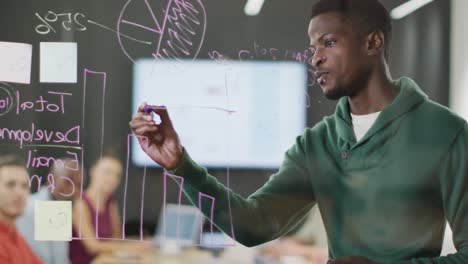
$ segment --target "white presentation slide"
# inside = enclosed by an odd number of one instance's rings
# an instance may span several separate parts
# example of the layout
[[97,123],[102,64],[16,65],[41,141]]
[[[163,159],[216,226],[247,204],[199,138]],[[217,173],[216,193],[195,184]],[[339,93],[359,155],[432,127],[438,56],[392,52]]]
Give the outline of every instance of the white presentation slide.
[[40,83],[77,83],[77,43],[67,42],[40,42]]
[[[133,102],[132,112],[135,113],[142,101],[152,105],[167,105],[171,118],[184,146],[198,164],[209,167],[254,168],[278,168],[283,160],[284,152],[293,145],[297,136],[302,134],[306,125],[306,101],[307,83],[306,69],[304,65],[296,62],[231,62],[223,64],[219,62],[206,60],[175,62],[148,59],[137,61],[134,67]],[[132,160],[137,165],[157,166],[141,149],[137,141],[132,141]]]
[[31,74],[32,46],[32,45],[23,43],[7,42],[0,42],[0,81],[26,84],[30,84]]

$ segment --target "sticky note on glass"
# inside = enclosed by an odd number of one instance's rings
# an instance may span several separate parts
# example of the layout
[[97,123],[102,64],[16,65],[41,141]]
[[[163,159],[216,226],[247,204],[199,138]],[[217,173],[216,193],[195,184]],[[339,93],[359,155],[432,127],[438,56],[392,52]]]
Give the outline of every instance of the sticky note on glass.
[[77,43],[71,42],[40,42],[40,83],[77,83]]
[[35,200],[34,217],[34,239],[40,241],[71,241],[72,237],[72,206],[71,201],[45,201]]
[[32,49],[32,45],[23,43],[7,42],[0,42],[0,81],[17,83],[30,84],[31,70]]

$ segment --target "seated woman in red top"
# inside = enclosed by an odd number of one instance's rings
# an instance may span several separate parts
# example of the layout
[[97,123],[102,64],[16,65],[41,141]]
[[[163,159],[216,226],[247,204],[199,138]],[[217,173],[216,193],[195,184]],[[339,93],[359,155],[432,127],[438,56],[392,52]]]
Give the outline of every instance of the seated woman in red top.
[[16,218],[22,214],[25,208],[27,199],[29,195],[29,176],[24,162],[16,156],[9,155],[0,157],[0,246],[0,263],[19,264],[39,264],[43,262],[33,252],[19,232],[16,229],[15,224]]
[[122,227],[117,204],[113,194],[119,185],[122,173],[122,166],[119,160],[109,156],[104,156],[96,162],[90,171],[90,183],[87,189],[83,192],[82,199],[77,199],[73,205],[73,237],[80,237],[80,229],[81,231],[81,237],[86,239],[71,241],[69,251],[70,259],[72,264],[86,264],[91,262],[98,254],[107,253],[118,251],[135,252],[145,251],[151,249],[151,243],[108,241],[109,238],[122,239],[121,229]]

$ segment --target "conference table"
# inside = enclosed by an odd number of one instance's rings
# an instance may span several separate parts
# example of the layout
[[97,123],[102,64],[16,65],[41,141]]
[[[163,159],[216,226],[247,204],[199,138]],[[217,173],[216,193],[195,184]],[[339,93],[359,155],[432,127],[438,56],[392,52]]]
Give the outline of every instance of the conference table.
[[300,259],[294,258],[283,259],[276,262],[266,261],[266,259],[258,257],[258,249],[254,248],[248,248],[239,244],[228,247],[218,255],[213,254],[211,251],[204,250],[197,248],[186,249],[175,255],[165,254],[156,248],[151,252],[139,255],[131,255],[125,256],[125,254],[106,254],[100,255],[91,262],[91,264],[189,264],[251,264],[317,264],[319,263],[307,261],[301,257]]
[[162,253],[159,249],[155,248],[152,252],[146,253],[139,255],[111,254],[113,253],[100,255],[93,260],[91,264],[130,264],[128,263],[137,264],[176,264],[199,263],[239,264],[240,263],[244,264],[255,263],[255,258],[256,250],[238,245],[227,248],[217,256],[210,251],[196,248],[191,248],[183,250],[180,253],[172,255]]

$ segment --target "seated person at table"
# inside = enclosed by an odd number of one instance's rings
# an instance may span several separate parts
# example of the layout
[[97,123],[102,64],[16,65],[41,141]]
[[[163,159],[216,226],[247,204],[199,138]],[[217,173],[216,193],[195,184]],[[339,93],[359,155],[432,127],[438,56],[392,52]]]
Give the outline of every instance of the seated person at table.
[[16,218],[23,213],[29,193],[29,176],[24,162],[16,156],[7,155],[0,157],[0,263],[40,264],[42,262],[39,258],[31,249],[20,233],[16,230],[15,222]]
[[[73,207],[73,237],[80,237],[84,238],[70,241],[70,259],[72,264],[83,264],[90,263],[98,254],[116,252],[116,251],[137,252],[148,250],[152,247],[150,243],[135,243],[107,240],[109,239],[122,239],[121,222],[116,201],[113,194],[120,182],[122,173],[122,166],[119,160],[113,157],[108,156],[104,156],[93,165],[90,170],[90,183],[86,190],[83,192],[82,199],[75,200]],[[103,238],[107,239],[105,240],[99,240]]]
[[294,234],[277,240],[259,248],[265,254],[276,258],[280,258],[284,256],[301,256],[314,263],[326,263],[328,259],[328,252],[326,232],[322,220],[320,213],[317,206],[314,206],[309,213],[305,221]]
[[68,158],[62,158],[60,162],[56,162],[53,166],[46,180],[47,185],[42,187],[39,191],[31,195],[27,203],[25,213],[16,220],[17,227],[34,252],[46,263],[51,264],[68,264],[69,260],[68,253],[70,244],[66,241],[38,241],[34,239],[34,205],[36,200],[50,201],[59,200],[72,200],[80,197],[81,175],[80,165],[75,161]]

